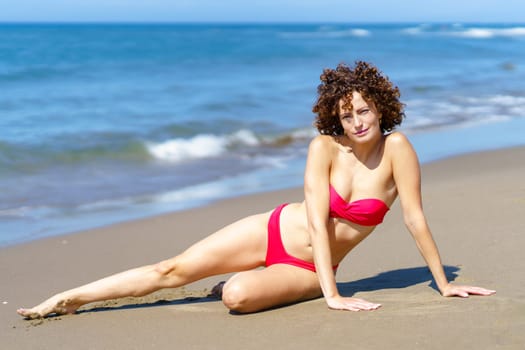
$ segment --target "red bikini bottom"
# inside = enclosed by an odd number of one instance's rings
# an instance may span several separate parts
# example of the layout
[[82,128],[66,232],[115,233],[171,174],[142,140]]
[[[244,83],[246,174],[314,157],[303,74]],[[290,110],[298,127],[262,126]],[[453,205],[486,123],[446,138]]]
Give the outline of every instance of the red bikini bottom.
[[[282,242],[280,228],[280,215],[282,210],[287,204],[287,203],[279,205],[272,213],[268,223],[268,245],[265,266],[270,266],[276,264],[286,264],[295,266],[316,272],[315,266],[313,263],[299,259],[288,254],[285,249]],[[337,269],[338,265],[333,267],[334,271]]]

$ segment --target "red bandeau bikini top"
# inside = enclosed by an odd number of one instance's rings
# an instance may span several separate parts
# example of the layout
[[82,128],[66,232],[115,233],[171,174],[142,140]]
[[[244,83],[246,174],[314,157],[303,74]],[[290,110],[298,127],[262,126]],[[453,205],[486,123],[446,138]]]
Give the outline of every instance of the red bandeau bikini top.
[[330,217],[337,218],[341,218],[363,226],[373,226],[381,224],[389,208],[382,200],[374,198],[361,199],[350,202],[345,201],[330,184]]

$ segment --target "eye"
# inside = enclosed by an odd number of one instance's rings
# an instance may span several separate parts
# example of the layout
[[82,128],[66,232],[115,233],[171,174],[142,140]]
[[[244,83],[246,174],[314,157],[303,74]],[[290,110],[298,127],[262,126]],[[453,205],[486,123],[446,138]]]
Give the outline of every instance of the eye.
[[367,108],[365,108],[360,110],[359,109],[359,114],[362,115],[363,115],[369,112],[371,110]]

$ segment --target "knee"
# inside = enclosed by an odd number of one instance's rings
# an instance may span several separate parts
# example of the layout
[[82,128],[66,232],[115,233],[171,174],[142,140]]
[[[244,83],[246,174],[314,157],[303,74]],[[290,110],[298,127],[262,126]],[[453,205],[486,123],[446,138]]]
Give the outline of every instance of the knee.
[[168,278],[180,277],[184,276],[185,272],[185,265],[183,259],[179,256],[170,259],[164,260],[154,265],[153,268],[154,272],[161,278]]
[[241,313],[250,311],[248,307],[249,302],[250,301],[248,288],[244,284],[234,280],[230,280],[223,286],[222,295],[222,300],[225,306],[232,311],[239,312]]
[[176,265],[175,258],[174,259],[170,259],[162,261],[154,265],[154,271],[159,274],[165,276],[165,275],[169,275],[171,272],[175,270]]

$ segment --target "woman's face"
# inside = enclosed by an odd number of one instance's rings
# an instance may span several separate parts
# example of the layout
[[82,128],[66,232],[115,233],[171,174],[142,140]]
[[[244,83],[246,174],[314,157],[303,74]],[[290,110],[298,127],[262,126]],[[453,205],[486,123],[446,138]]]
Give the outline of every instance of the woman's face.
[[353,142],[357,142],[359,143],[374,139],[382,134],[380,126],[380,116],[373,102],[364,100],[359,92],[353,91],[351,98],[352,109],[344,109],[345,102],[350,102],[346,99],[341,99],[339,102],[339,117],[346,136]]

